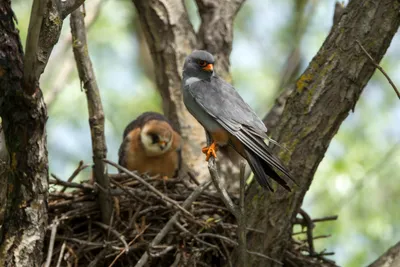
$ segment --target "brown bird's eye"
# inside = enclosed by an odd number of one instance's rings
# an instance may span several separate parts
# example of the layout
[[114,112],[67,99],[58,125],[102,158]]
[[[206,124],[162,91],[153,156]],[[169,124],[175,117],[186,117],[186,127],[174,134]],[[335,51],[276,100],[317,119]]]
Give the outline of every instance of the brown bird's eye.
[[203,60],[199,60],[198,63],[201,67],[205,67],[207,64],[207,62]]
[[155,144],[159,142],[159,136],[156,134],[150,133],[152,134],[148,134],[150,135],[152,139],[152,143]]

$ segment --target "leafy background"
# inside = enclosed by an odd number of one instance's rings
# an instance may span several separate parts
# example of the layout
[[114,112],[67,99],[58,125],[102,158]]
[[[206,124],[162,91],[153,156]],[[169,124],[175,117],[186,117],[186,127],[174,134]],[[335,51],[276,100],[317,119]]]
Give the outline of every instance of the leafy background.
[[[325,248],[336,253],[332,258],[341,266],[353,267],[367,265],[400,239],[400,187],[399,178],[400,156],[400,104],[391,87],[381,73],[376,72],[358,102],[354,112],[350,114],[331,143],[327,153],[319,167],[313,183],[305,198],[303,207],[313,218],[337,214],[340,218],[334,222],[318,223],[315,234],[331,234],[331,238],[315,240],[317,249],[321,250]],[[303,71],[321,46],[331,27],[335,1],[299,0],[247,0],[236,18],[233,49],[231,57],[232,71],[235,87],[261,117],[270,109],[276,96],[286,83],[282,83],[282,78],[292,79],[284,74],[285,66],[291,66],[294,61],[287,59],[293,51],[301,63],[294,77]],[[161,111],[161,100],[155,88],[152,66],[133,4],[128,0],[91,0],[86,5],[87,19],[94,17],[89,30],[89,48],[101,92],[106,118],[106,134],[109,159],[116,161],[124,127],[139,114],[147,110]],[[49,109],[48,132],[50,171],[64,178],[68,177],[80,161],[91,162],[91,144],[85,95],[80,86],[70,45],[69,21],[65,20],[61,40],[54,50],[48,66],[42,76],[41,84]],[[381,65],[391,77],[396,85],[400,85],[400,36],[396,35]],[[16,14],[23,45],[25,41],[32,0],[13,0],[13,8]],[[200,22],[193,0],[185,0],[191,19],[197,30]],[[90,176],[87,171],[83,176]]]

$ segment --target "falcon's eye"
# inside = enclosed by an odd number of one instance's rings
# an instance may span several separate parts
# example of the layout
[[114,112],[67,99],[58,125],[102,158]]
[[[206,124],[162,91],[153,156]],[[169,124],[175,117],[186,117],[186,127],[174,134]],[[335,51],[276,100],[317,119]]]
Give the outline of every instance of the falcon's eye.
[[201,67],[205,67],[207,64],[207,62],[203,60],[199,60],[198,63]]
[[156,134],[149,134],[152,139],[152,143],[154,144],[159,142],[159,136]]

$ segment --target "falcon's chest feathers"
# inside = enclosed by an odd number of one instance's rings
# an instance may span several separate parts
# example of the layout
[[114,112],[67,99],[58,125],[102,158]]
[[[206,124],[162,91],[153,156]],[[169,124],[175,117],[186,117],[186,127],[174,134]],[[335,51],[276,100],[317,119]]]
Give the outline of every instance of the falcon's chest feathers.
[[123,159],[119,159],[128,170],[135,170],[141,173],[146,173],[152,176],[158,175],[162,176],[173,177],[176,173],[179,167],[180,155],[180,136],[171,127],[166,121],[161,121],[153,120],[148,122],[140,128],[134,129],[127,134],[124,141],[125,144],[123,148]]

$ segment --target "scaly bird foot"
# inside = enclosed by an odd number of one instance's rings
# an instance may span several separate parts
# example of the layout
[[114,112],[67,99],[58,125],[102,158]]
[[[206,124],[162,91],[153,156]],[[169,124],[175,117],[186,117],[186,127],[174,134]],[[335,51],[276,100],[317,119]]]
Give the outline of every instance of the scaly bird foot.
[[217,158],[216,152],[218,149],[217,145],[214,141],[210,146],[202,148],[202,151],[205,155],[206,153],[206,161],[208,161],[211,156],[214,156],[212,157]]

